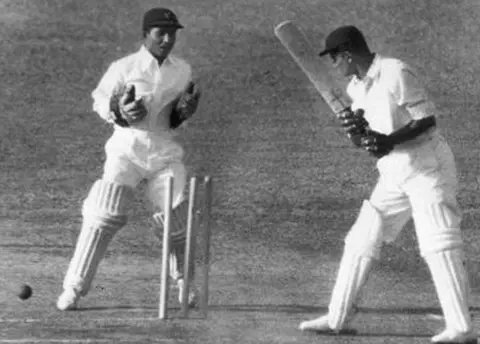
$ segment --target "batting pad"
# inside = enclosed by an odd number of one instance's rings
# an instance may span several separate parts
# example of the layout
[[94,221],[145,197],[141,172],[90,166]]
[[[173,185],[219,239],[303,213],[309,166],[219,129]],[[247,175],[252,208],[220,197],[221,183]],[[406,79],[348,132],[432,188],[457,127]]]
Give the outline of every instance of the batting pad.
[[359,291],[366,282],[374,259],[367,257],[363,257],[351,252],[345,251],[341,260],[334,288],[332,294],[329,306],[328,319],[329,326],[332,330],[339,331],[342,329],[350,314],[353,306],[357,299]]
[[336,331],[341,330],[347,320],[353,305],[357,300],[359,292],[367,280],[373,261],[379,258],[383,232],[383,222],[380,214],[376,209],[367,199],[362,204],[358,217],[346,237],[344,253],[341,260],[335,285],[332,294],[329,306],[328,320],[330,328]]
[[415,224],[415,228],[421,254],[424,257],[431,254],[447,250],[451,250],[462,247],[463,241],[460,228],[461,218],[460,211],[456,204],[452,204],[447,202],[430,202],[426,200],[414,204],[413,216]]
[[[169,258],[169,266],[170,276],[173,280],[177,281],[185,276],[184,275],[185,249],[185,240],[182,242],[177,242],[172,244],[171,251]],[[191,282],[195,274],[195,264],[193,258],[190,263],[189,272],[189,276]]]
[[446,322],[446,329],[465,333],[472,330],[472,322],[468,304],[469,292],[469,283],[466,271],[463,263],[464,258],[462,249],[454,249],[427,255],[425,259],[429,267]]
[[73,288],[79,292],[83,296],[87,294],[90,289],[91,285],[99,264],[105,253],[109,244],[116,233],[126,224],[127,220],[126,210],[129,202],[132,197],[133,190],[129,186],[124,186],[114,183],[98,180],[92,187],[89,194],[84,202],[82,216],[83,214],[83,223],[73,256],[70,262],[63,285],[64,289],[69,288]]
[[381,215],[373,205],[366,199],[363,203],[358,216],[354,224],[345,238],[345,243],[346,249],[350,252],[357,252],[359,255],[376,259],[379,259],[383,236],[383,223]]
[[[178,205],[175,209],[172,210],[171,222],[171,252],[169,258],[170,275],[172,279],[177,280],[183,277],[184,260],[185,254],[186,232],[186,227],[188,215],[188,202],[184,201]],[[163,231],[164,217],[162,213],[157,213],[153,215],[156,225],[155,234],[160,239],[158,240],[163,241]],[[194,261],[192,260],[189,271],[190,277],[193,277],[194,273]]]

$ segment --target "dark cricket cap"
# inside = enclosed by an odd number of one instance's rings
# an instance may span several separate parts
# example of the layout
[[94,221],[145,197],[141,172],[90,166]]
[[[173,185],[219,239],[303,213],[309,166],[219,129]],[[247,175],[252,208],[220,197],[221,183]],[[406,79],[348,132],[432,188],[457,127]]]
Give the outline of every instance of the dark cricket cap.
[[363,34],[359,29],[354,26],[343,26],[336,29],[329,34],[326,39],[325,44],[325,49],[318,54],[321,56],[331,53],[337,53],[339,52],[357,48],[361,48],[363,49],[368,47],[365,38]]
[[143,31],[147,31],[153,27],[174,27],[179,29],[183,27],[179,22],[177,17],[174,12],[169,9],[165,8],[152,8],[145,13],[143,19],[143,26],[142,24]]

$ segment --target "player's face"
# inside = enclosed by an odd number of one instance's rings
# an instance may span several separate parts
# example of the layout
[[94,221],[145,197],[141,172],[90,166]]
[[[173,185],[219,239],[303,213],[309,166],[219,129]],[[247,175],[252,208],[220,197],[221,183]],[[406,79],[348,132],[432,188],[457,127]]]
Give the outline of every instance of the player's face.
[[355,69],[352,63],[351,62],[351,57],[349,53],[347,52],[341,52],[337,53],[329,54],[332,64],[334,68],[340,75],[344,77],[348,77],[354,74],[355,74]]
[[175,44],[176,38],[176,34],[177,28],[173,27],[154,27],[145,35],[145,47],[149,50],[152,55],[161,60],[165,59],[172,50]]

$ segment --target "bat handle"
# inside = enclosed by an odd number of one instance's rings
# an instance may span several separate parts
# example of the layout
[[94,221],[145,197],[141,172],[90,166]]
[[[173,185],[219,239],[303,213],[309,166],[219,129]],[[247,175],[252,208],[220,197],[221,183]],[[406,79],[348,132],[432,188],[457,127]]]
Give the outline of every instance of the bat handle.
[[[348,106],[342,110],[337,114],[337,118],[342,119],[343,119],[346,117],[351,117],[356,116],[363,117],[364,111],[363,109],[359,109],[355,111],[354,112],[350,106]],[[365,127],[360,133],[360,134],[365,135],[368,133],[368,127]],[[352,135],[348,134],[349,138],[351,138],[351,136]]]
[[352,116],[354,115],[354,113],[350,106],[348,106],[337,113],[337,118],[342,119],[343,117]]

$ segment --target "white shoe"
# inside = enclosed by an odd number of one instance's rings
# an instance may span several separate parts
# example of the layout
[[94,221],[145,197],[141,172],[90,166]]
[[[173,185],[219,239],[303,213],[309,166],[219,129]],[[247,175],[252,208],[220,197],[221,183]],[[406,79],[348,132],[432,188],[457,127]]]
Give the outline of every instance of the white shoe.
[[357,307],[353,306],[345,322],[345,326],[341,329],[337,330],[332,329],[329,324],[328,314],[322,316],[315,319],[301,322],[298,328],[303,331],[310,331],[330,333],[344,333],[353,334],[357,333],[357,331],[348,327],[348,324],[354,320],[359,311]]
[[77,307],[77,303],[80,297],[80,294],[76,292],[73,288],[69,288],[63,291],[63,292],[58,299],[57,304],[57,308],[62,311],[75,310]]
[[[194,283],[191,283],[190,285],[188,297],[188,307],[190,308],[194,308],[197,306],[198,302],[198,293]],[[180,278],[177,282],[178,294],[178,299],[180,304],[182,304],[182,292],[185,286],[184,284],[184,280]]]
[[439,344],[442,343],[448,343],[477,344],[477,334],[472,331],[466,332],[468,333],[463,332],[459,332],[455,330],[448,330],[448,329],[435,336],[431,338],[431,342]]
[[299,328],[302,331],[307,331],[326,332],[333,332],[333,329],[331,329],[328,323],[328,314],[327,314],[312,320],[304,321],[300,323]]

